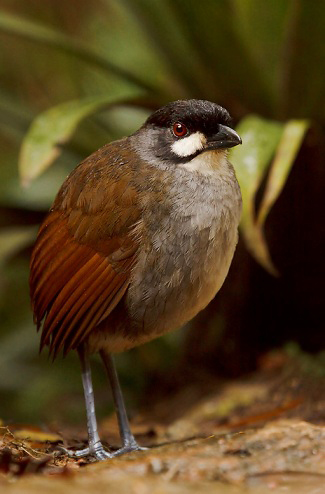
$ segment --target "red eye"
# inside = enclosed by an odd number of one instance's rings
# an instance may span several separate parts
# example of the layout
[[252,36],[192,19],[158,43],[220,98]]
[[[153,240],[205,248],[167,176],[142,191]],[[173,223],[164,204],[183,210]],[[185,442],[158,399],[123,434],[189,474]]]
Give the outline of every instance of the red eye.
[[182,137],[186,135],[188,131],[187,127],[182,123],[180,122],[175,122],[173,126],[173,132],[176,137]]

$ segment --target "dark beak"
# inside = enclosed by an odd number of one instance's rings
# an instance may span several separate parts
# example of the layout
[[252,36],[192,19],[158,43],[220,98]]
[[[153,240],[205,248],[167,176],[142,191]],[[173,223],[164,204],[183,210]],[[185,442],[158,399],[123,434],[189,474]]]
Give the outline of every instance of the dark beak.
[[208,138],[207,147],[209,149],[217,149],[230,148],[242,143],[240,136],[231,128],[227,126],[219,124],[219,132]]

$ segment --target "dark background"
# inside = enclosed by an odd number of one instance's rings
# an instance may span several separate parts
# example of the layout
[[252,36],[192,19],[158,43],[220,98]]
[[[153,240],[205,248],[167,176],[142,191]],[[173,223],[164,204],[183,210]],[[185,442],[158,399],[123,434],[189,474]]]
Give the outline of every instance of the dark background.
[[[0,7],[0,401],[0,418],[11,421],[76,420],[83,418],[82,394],[77,357],[73,355],[50,364],[45,355],[38,356],[38,336],[33,325],[28,293],[28,261],[37,225],[43,218],[65,176],[83,158],[106,142],[135,131],[152,110],[171,100],[192,97],[211,99],[228,108],[236,124],[250,114],[284,123],[293,118],[309,119],[310,126],[280,196],[272,208],[265,224],[265,235],[273,261],[281,274],[278,278],[271,276],[247,251],[244,235],[240,240],[228,278],[215,300],[184,329],[117,357],[121,380],[134,409],[146,402],[146,393],[162,396],[186,384],[211,376],[236,377],[256,369],[266,351],[281,347],[315,353],[324,349],[324,280],[325,224],[324,220],[325,108],[325,3],[299,0],[270,2],[217,0],[153,2],[149,0],[115,1],[2,0]],[[112,94],[130,86],[140,87],[144,94],[127,102],[121,101],[83,120],[52,166],[26,188],[21,187],[18,174],[18,163],[21,143],[32,121],[39,113],[63,102],[95,95]],[[107,393],[99,360],[94,358],[94,371],[100,415],[107,413]],[[266,174],[260,184],[255,203],[257,209],[265,188]]]

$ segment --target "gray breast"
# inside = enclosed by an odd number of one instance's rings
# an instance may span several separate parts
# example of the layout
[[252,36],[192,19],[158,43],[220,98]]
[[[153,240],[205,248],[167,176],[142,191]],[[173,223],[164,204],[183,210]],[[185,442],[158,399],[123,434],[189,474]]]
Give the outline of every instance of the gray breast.
[[131,319],[141,327],[144,333],[158,335],[181,326],[207,305],[220,288],[227,274],[237,241],[237,229],[240,215],[241,203],[239,187],[232,166],[226,161],[222,173],[205,174],[179,167],[175,168],[174,175],[166,195],[164,212],[144,209],[143,218],[149,241],[140,252],[137,263],[133,271],[127,302]]

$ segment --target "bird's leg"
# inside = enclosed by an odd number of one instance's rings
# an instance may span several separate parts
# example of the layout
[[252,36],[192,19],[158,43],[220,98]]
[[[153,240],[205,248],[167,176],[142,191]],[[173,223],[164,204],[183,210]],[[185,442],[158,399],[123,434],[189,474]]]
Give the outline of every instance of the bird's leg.
[[92,456],[99,460],[103,460],[112,457],[112,454],[108,453],[103,447],[100,440],[97,429],[97,423],[95,411],[94,395],[93,390],[89,357],[83,345],[81,345],[78,350],[80,360],[82,369],[82,379],[85,399],[87,418],[88,440],[88,447],[84,449],[75,451],[69,451],[70,456],[79,457],[88,456]]
[[104,363],[110,383],[116,411],[121,439],[122,441],[122,448],[113,453],[114,456],[120,455],[131,451],[148,449],[139,446],[134,437],[131,431],[121,390],[113,358],[111,354],[102,350],[100,353]]

